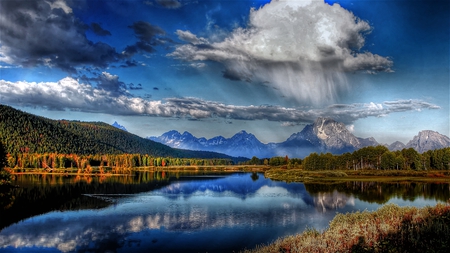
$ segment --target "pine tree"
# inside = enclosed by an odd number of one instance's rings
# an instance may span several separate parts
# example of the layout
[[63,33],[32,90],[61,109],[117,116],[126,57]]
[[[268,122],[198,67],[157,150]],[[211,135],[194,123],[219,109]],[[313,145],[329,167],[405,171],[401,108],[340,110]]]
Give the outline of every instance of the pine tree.
[[0,141],[0,171],[3,170],[4,166],[5,168],[7,164],[7,159],[6,155],[7,155],[4,147],[2,143]]

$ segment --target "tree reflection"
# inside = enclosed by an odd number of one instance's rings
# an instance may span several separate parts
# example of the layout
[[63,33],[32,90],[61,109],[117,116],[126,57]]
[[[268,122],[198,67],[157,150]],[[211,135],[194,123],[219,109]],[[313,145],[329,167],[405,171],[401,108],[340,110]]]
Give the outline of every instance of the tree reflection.
[[0,229],[26,218],[51,211],[57,210],[61,211],[68,210],[91,209],[104,208],[112,203],[100,198],[87,197],[86,194],[131,194],[153,190],[169,184],[170,178],[177,177],[175,173],[160,172],[146,172],[138,173],[134,176],[106,176],[78,175],[74,176],[51,174],[37,174],[17,175],[12,184],[20,186],[17,188],[13,188],[9,187],[7,191],[0,191],[0,198]]
[[259,178],[259,177],[258,173],[254,172],[253,172],[251,176],[251,177],[253,181],[257,181]]
[[305,187],[308,192],[316,197],[320,193],[329,193],[336,191],[350,195],[352,195],[356,198],[371,203],[384,204],[390,199],[396,197],[405,200],[414,201],[419,197],[441,201],[447,201],[450,197],[450,187],[448,183],[443,183],[439,184],[435,183],[413,182],[364,182],[355,181],[353,182],[346,182],[330,184],[319,184],[305,183]]

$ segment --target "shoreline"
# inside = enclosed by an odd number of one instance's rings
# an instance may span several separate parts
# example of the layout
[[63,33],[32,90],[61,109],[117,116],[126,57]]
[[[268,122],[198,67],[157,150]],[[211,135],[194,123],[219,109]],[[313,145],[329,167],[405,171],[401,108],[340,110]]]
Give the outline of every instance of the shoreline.
[[264,176],[273,180],[282,181],[289,183],[292,182],[304,182],[319,183],[336,182],[359,181],[378,181],[387,182],[410,181],[441,182],[450,182],[450,171],[440,171],[436,170],[430,171],[408,171],[410,170],[402,171],[394,171],[386,170],[388,171],[376,170],[352,170],[312,171],[308,171],[296,169],[285,169],[273,168],[265,172]]
[[326,170],[307,171],[300,169],[287,169],[284,167],[276,167],[252,165],[231,165],[229,166],[178,166],[156,167],[118,168],[107,168],[93,167],[89,170],[71,169],[48,169],[42,168],[38,169],[34,168],[25,169],[21,168],[8,169],[12,175],[28,175],[32,174],[49,175],[80,176],[132,176],[136,172],[171,172],[176,173],[180,172],[205,173],[233,173],[237,172],[258,173],[264,173],[264,177],[277,181],[283,181],[289,183],[293,182],[320,183],[331,183],[355,181],[406,182],[414,181],[417,182],[435,182],[450,183],[450,171],[435,170],[427,171],[395,170]]

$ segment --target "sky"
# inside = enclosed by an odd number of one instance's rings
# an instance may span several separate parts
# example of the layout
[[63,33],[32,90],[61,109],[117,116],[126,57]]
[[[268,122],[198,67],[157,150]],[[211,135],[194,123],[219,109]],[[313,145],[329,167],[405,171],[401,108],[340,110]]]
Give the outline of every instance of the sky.
[[264,143],[283,141],[320,117],[329,117],[344,124],[358,137],[373,137],[380,143],[407,142],[422,130],[431,130],[450,136],[449,116],[450,76],[450,2],[446,0],[360,0],[356,1],[308,0],[289,1],[205,0],[1,0],[0,5],[0,103],[28,112],[53,119],[117,122],[139,136],[158,136],[170,130],[187,131],[198,137],[231,136],[242,130],[253,134]]

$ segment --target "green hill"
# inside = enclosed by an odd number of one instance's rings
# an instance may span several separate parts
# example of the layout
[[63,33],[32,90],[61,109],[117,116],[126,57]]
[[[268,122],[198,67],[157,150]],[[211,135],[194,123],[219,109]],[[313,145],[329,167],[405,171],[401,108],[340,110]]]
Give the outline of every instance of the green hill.
[[27,113],[21,111],[5,105],[0,105],[0,141],[4,144],[6,152],[13,154],[22,152],[35,153],[63,153],[68,154],[72,153],[77,154],[114,154],[131,153],[148,154],[155,157],[206,158],[233,158],[220,153],[174,149],[167,146],[138,136],[116,128],[103,122],[86,122],[62,120],[53,120]]

